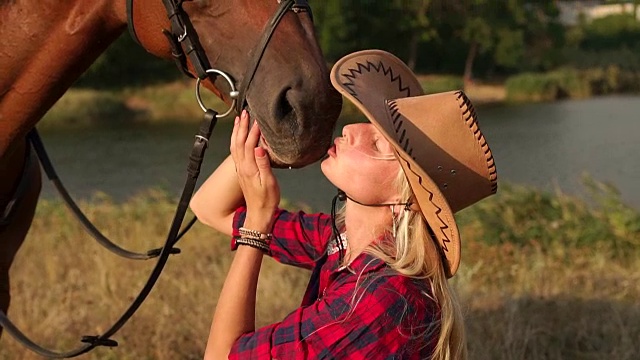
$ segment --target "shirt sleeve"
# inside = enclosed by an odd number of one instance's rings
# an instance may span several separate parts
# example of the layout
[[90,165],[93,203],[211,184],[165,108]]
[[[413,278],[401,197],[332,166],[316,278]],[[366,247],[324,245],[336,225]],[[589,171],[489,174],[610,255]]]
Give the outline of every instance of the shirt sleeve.
[[[315,263],[324,253],[331,236],[331,219],[329,215],[320,213],[308,214],[301,211],[297,212],[289,212],[280,208],[275,212],[272,232],[273,236],[270,247],[271,257],[282,263],[308,269],[312,269]],[[246,207],[242,206],[236,210],[233,222],[233,236],[239,236],[239,228],[243,226],[246,215]]]
[[360,284],[355,297],[354,295],[355,283],[342,286],[329,295],[310,306],[298,308],[279,323],[273,324],[243,335],[233,345],[229,359],[306,359],[335,358],[337,354],[354,359],[380,358],[380,354],[385,354],[385,358],[422,359],[432,351],[433,339],[438,326],[432,306],[424,303],[430,301],[425,297],[417,298],[384,278],[379,278],[363,286]]

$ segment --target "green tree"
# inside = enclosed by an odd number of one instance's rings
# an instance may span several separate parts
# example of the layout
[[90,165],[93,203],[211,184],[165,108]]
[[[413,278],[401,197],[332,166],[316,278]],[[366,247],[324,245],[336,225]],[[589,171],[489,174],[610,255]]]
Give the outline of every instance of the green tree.
[[437,31],[433,25],[433,23],[428,15],[430,8],[437,0],[396,0],[396,5],[402,12],[404,19],[401,23],[406,25],[406,30],[409,34],[407,48],[408,52],[406,61],[408,66],[414,71],[418,61],[418,52],[420,43],[434,39],[437,35]]
[[544,62],[554,58],[550,52],[562,39],[562,27],[557,24],[558,11],[553,0],[540,0],[536,1],[514,0],[497,1],[489,0],[448,0],[447,5],[447,18],[458,30],[452,33],[463,42],[466,48],[463,76],[466,85],[472,80],[473,76],[474,65],[478,57],[485,54],[489,56],[494,66],[515,70],[525,70],[529,67],[533,68],[551,66]]
[[371,48],[377,48],[389,51],[400,56],[407,53],[406,39],[410,33],[411,26],[407,24],[406,18],[409,12],[403,11],[402,2],[408,2],[408,0],[379,1],[371,0],[327,0],[313,4],[317,31],[320,43],[326,57],[330,61],[334,61],[348,53],[359,50]]
[[348,40],[349,35],[345,18],[342,12],[342,1],[338,0],[327,0],[313,4],[314,19],[316,27],[316,31],[320,45],[327,59],[334,62],[343,53],[347,51],[349,47]]
[[465,84],[467,84],[472,80],[473,64],[478,53],[483,53],[491,49],[494,45],[494,34],[495,30],[490,24],[490,18],[477,15],[469,18],[466,23],[462,28],[461,35],[462,39],[468,44],[468,51],[466,57],[465,66],[463,76]]

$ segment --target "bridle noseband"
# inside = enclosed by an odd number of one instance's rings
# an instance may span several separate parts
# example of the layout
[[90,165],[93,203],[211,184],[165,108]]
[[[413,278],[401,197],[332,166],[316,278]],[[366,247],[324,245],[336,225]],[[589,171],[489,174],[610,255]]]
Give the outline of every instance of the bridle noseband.
[[[213,77],[212,82],[218,75],[222,75],[224,71],[212,68],[206,54],[201,45],[196,31],[188,15],[182,6],[184,2],[189,0],[162,0],[171,24],[171,30],[163,29],[162,31],[168,40],[171,48],[172,56],[179,70],[185,75],[200,80]],[[254,48],[246,67],[241,83],[236,92],[235,85],[228,74],[224,78],[231,86],[229,97],[233,103],[227,112],[218,115],[218,117],[228,116],[234,109],[238,115],[246,105],[246,96],[270,40],[277,26],[287,12],[292,11],[297,14],[307,12],[313,20],[312,12],[307,0],[278,0],[279,7],[266,24],[260,39]],[[133,0],[127,0],[128,29],[133,39],[144,48],[136,33],[134,22],[135,16],[133,9]],[[196,96],[201,107],[206,113],[206,108],[202,103],[199,94],[199,80],[196,86]],[[187,65],[187,58],[195,71],[195,75],[190,71]]]

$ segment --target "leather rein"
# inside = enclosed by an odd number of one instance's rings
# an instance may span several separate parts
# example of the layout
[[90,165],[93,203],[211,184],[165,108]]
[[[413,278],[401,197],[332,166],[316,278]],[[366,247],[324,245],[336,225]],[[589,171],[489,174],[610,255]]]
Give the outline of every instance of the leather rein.
[[[312,13],[306,0],[278,0],[279,6],[267,24],[258,43],[253,51],[238,91],[235,90],[234,82],[228,74],[216,69],[212,69],[188,15],[182,8],[183,2],[188,0],[162,0],[171,23],[171,30],[162,30],[170,44],[173,58],[180,71],[196,80],[196,92],[197,100],[204,112],[204,118],[196,135],[187,168],[187,177],[165,244],[161,248],[149,250],[145,253],[138,253],[121,248],[107,238],[89,221],[68,193],[57,175],[36,129],[32,129],[27,136],[45,172],[69,207],[88,232],[103,246],[120,256],[136,260],[158,259],[144,287],[117,321],[101,335],[82,336],[81,340],[83,344],[72,350],[61,352],[48,349],[35,343],[10,321],[4,312],[0,310],[0,326],[20,343],[39,355],[50,358],[72,358],[86,353],[99,346],[118,347],[118,343],[110,338],[130,319],[150,293],[158,279],[170,255],[180,253],[180,249],[173,247],[196,221],[195,217],[181,230],[185,215],[196,185],[209,139],[218,119],[224,117],[235,110],[239,114],[246,105],[246,95],[268,44],[279,22],[288,11]],[[201,80],[213,77],[222,76],[231,86],[230,98],[234,100],[227,113],[221,114],[204,106],[199,96],[199,87]],[[27,151],[23,174],[15,193],[0,219],[0,226],[8,225],[13,214],[13,205],[21,199],[29,185],[28,168],[36,163],[32,151]],[[134,40],[140,44],[134,28],[133,0],[126,0],[129,31]],[[195,76],[188,70],[187,61],[189,61],[196,72]]]

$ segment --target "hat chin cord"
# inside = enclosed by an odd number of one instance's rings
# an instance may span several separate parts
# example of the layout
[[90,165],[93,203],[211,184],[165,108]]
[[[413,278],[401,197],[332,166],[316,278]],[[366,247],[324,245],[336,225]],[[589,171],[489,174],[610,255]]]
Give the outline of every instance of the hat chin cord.
[[334,201],[337,197],[337,200],[344,201],[348,199],[362,206],[371,207],[383,207],[388,206],[393,207],[397,205],[404,205],[404,210],[409,211],[412,204],[410,201],[397,203],[390,203],[370,204],[366,204],[358,201],[349,196],[343,191],[340,189],[338,189],[338,194],[334,197]]
[[408,201],[407,202],[393,203],[367,204],[358,201],[349,196],[339,188],[337,194],[333,197],[331,209],[332,226],[334,237],[335,237],[340,256],[340,262],[342,262],[344,254],[344,247],[340,233],[335,222],[336,216],[337,201],[345,201],[348,199],[362,206],[371,207],[384,207],[389,206],[391,210],[393,225],[393,237],[396,237],[398,219],[394,209],[396,205],[404,205],[404,211],[406,212],[411,210],[412,202]]

